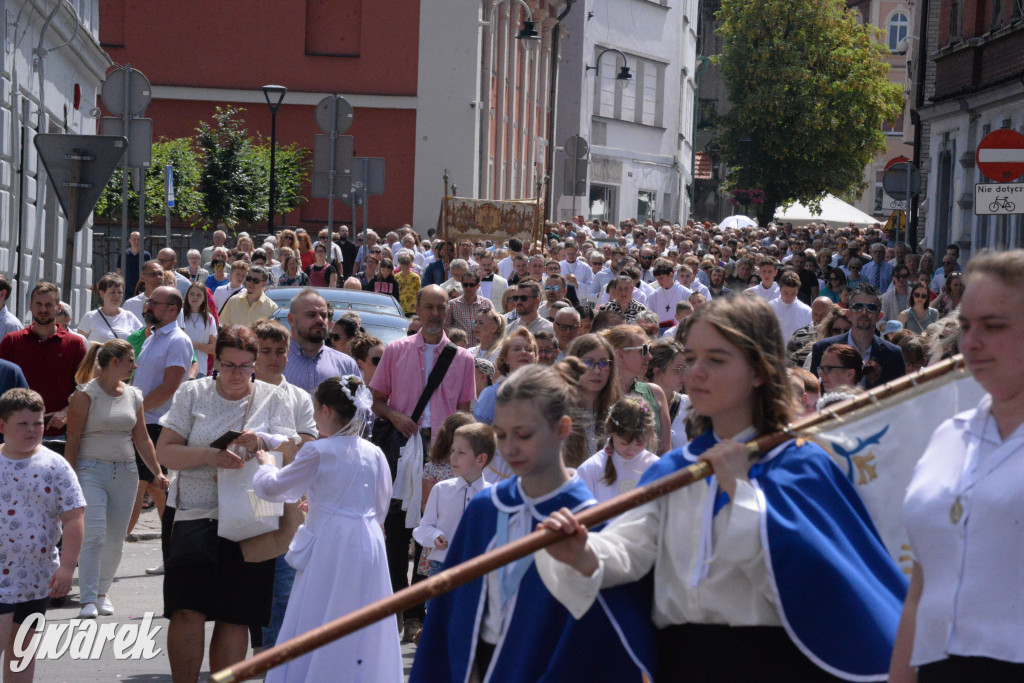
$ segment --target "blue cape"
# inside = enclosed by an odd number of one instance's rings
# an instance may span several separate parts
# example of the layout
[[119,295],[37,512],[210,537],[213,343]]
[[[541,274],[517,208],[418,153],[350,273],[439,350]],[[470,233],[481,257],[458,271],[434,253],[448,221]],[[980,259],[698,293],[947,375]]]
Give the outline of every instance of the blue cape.
[[[511,606],[512,615],[498,641],[486,681],[496,683],[562,683],[569,681],[641,681],[642,674],[653,680],[656,638],[650,615],[652,583],[648,580],[601,591],[592,608],[578,621],[547,592],[530,557]],[[430,600],[409,683],[463,682],[468,678],[475,655],[486,595],[483,577]],[[468,505],[446,556],[445,569],[488,551],[495,541],[502,513],[511,514],[524,507],[516,476],[479,493]],[[576,512],[595,503],[592,494],[577,476],[565,490],[535,506],[535,512],[545,517],[562,506]]]
[[[750,469],[751,482],[763,493],[767,514],[762,514],[761,533],[766,562],[780,616],[791,639],[808,658],[825,671],[850,681],[886,680],[908,580],[892,560],[853,486],[819,445],[802,441],[789,441],[766,455]],[[718,441],[710,431],[693,440],[687,447],[669,452],[647,470],[640,483],[644,485],[695,462],[698,456]],[[728,500],[728,495],[721,491],[714,507],[716,513]]]

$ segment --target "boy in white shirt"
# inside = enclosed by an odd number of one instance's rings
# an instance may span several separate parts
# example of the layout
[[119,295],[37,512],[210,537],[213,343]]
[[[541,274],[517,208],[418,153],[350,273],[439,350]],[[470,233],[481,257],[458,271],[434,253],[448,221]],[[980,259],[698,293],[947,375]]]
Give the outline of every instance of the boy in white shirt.
[[[84,534],[84,510],[86,503],[74,469],[62,456],[41,445],[44,428],[44,401],[36,391],[14,387],[0,397],[0,428],[5,440],[0,450],[0,497],[4,509],[0,519],[0,566],[3,570],[0,580],[0,655],[5,681],[33,681],[35,650],[28,662],[10,650],[4,653],[20,626],[33,614],[45,614],[50,599],[64,596],[69,592]],[[63,530],[63,547],[60,553],[56,547]],[[12,663],[19,667],[15,672],[10,670]]]
[[438,482],[431,490],[420,523],[413,531],[413,537],[420,545],[431,549],[429,558],[430,576],[440,571],[452,538],[469,501],[482,490],[490,486],[482,477],[483,470],[490,462],[496,450],[496,441],[493,430],[488,424],[474,423],[459,428],[455,431],[449,461],[455,478]]

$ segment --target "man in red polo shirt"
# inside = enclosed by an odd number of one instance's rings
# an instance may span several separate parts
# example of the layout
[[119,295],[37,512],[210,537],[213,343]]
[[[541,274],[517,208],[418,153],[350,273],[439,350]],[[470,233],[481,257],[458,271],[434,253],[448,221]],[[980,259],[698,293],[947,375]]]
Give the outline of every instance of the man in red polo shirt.
[[32,290],[30,302],[32,324],[24,329],[9,333],[0,340],[0,357],[19,366],[24,374],[30,388],[41,394],[44,400],[47,421],[44,437],[63,437],[69,398],[76,386],[74,376],[77,369],[87,352],[86,344],[83,338],[59,327],[56,323],[56,316],[59,310],[60,291],[56,285],[41,280]]

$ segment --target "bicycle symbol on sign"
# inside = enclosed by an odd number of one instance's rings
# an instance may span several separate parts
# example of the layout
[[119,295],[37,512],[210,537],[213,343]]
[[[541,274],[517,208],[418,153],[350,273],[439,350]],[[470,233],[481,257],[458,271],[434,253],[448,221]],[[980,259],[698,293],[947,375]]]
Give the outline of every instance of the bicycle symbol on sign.
[[1013,212],[1015,209],[1015,204],[1010,201],[1009,197],[998,197],[997,195],[996,199],[991,202],[989,206],[989,210],[994,213],[998,212],[1001,210],[1008,212]]

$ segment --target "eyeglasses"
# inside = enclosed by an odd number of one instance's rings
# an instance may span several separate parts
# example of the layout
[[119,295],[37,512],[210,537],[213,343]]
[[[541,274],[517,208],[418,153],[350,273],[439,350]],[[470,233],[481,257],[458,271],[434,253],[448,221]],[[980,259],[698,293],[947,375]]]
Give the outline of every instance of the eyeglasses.
[[367,359],[375,366],[379,366],[380,360],[381,360],[381,356],[374,356]]
[[928,294],[924,294],[922,293],[920,294],[914,294],[912,298],[925,300],[929,298]]
[[613,360],[604,360],[598,361],[587,359],[582,359],[581,361],[588,371],[595,369],[602,371],[608,370],[613,364]]
[[897,279],[908,279],[909,277],[909,273],[903,272],[905,273],[900,273],[893,276]]
[[264,279],[258,277],[247,276],[245,279],[245,283],[262,284]]
[[463,282],[462,285],[463,288],[474,288],[478,287],[480,283],[478,282]]
[[878,313],[881,309],[880,305],[876,303],[870,303],[858,302],[850,305],[850,310],[857,312],[862,312],[866,310],[872,313]]
[[650,355],[650,344],[644,344],[640,346],[624,347],[620,350],[626,351],[633,350],[639,350],[642,357],[646,357]]
[[528,301],[533,298],[536,298],[532,295],[513,295],[509,297],[509,301],[513,303],[524,302]]
[[561,291],[561,285],[548,285],[544,287],[546,293],[547,292],[556,292],[556,293]]
[[580,329],[581,325],[579,324],[564,324],[555,322],[554,325],[560,330],[564,332],[576,331]]
[[147,306],[154,307],[158,305],[172,305],[171,302],[159,301],[152,299],[148,299],[146,303]]
[[254,366],[254,362],[239,365],[222,361],[219,361],[219,365],[222,372],[251,372]]
[[371,255],[373,253],[382,253],[382,249],[378,248],[371,248],[370,251]]
[[834,371],[845,370],[850,370],[853,368],[848,368],[841,366],[832,366],[820,365],[818,368],[818,373],[822,375],[827,375]]
[[330,334],[330,339],[335,343],[339,342],[343,339],[342,335],[335,333]]

